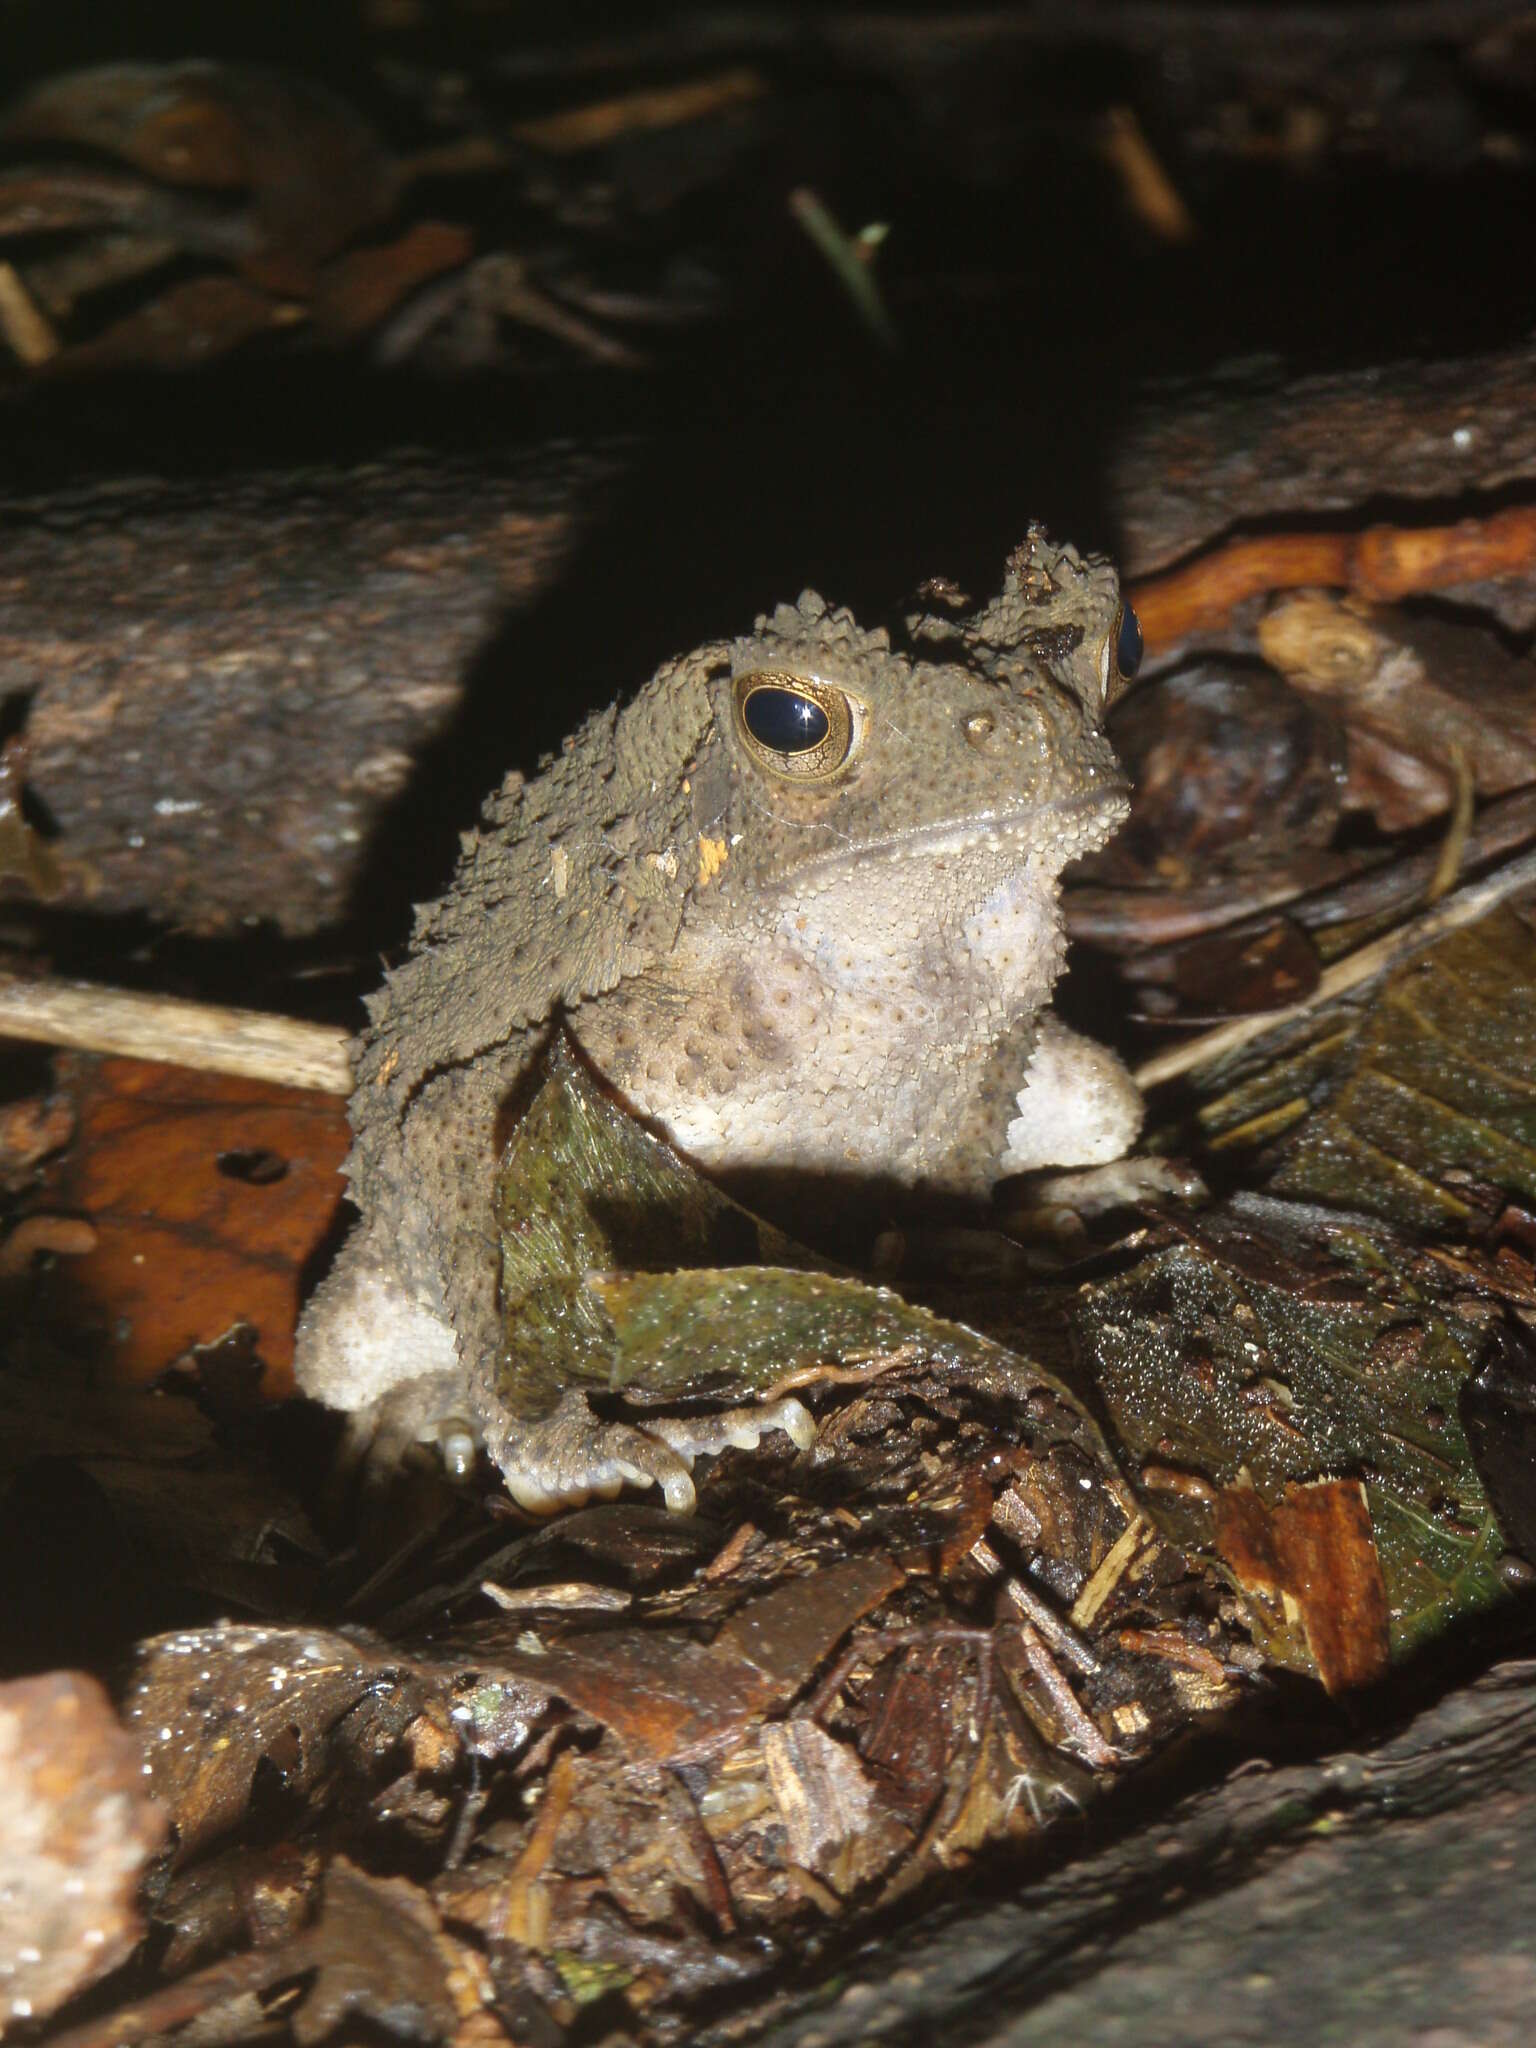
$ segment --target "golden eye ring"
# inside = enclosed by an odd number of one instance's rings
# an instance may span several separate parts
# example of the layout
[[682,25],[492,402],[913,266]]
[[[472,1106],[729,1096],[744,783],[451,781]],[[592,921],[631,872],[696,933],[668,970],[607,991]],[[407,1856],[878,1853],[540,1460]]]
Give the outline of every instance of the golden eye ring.
[[1142,627],[1134,608],[1128,603],[1122,603],[1116,625],[1116,660],[1120,673],[1128,681],[1138,673],[1142,663],[1145,645]]
[[1106,706],[1116,701],[1125,691],[1141,666],[1144,652],[1144,638],[1140,622],[1132,606],[1122,601],[1117,613],[1113,630],[1101,649],[1100,660],[1102,689]]
[[853,750],[857,725],[853,701],[836,686],[787,671],[761,670],[739,675],[734,682],[735,723],[743,746],[754,763],[767,772],[787,781],[814,782],[829,780],[844,768]]

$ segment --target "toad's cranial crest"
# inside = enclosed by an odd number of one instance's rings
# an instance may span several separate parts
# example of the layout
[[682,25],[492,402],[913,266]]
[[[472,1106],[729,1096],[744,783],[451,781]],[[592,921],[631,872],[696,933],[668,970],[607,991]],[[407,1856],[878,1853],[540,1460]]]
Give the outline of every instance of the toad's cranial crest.
[[1068,861],[1104,843],[1126,814],[1127,791],[1101,726],[1106,704],[1140,645],[1111,567],[1033,531],[1008,562],[1000,596],[971,614],[913,615],[893,639],[809,593],[760,619],[747,638],[708,645],[665,665],[628,705],[595,715],[536,778],[509,777],[467,841],[448,895],[419,909],[412,952],[373,999],[351,1111],[356,1136],[347,1171],[361,1218],[301,1323],[297,1375],[308,1392],[360,1416],[385,1442],[446,1432],[458,1456],[478,1437],[524,1503],[543,1510],[650,1479],[686,1506],[690,1456],[775,1425],[805,1435],[799,1402],[682,1422],[600,1423],[577,1391],[544,1418],[508,1416],[491,1368],[500,1346],[493,1197],[505,1108],[558,1020],[607,1082],[701,1166],[724,1176],[831,1179],[981,1198],[1007,1173],[1115,1159],[1137,1134],[1140,1100],[1118,1059],[1059,1025],[1046,1006],[1064,955],[1057,880]]

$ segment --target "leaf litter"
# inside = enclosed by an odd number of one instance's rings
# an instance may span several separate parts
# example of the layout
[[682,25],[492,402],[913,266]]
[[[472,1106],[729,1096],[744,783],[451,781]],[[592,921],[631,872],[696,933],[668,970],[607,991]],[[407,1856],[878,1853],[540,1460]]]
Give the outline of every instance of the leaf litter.
[[[231,2041],[284,2017],[299,2040],[360,2020],[418,2039],[507,2038],[508,2014],[539,2008],[557,2029],[609,2005],[654,2040],[672,2039],[700,1998],[758,1983],[791,1957],[817,1953],[991,1850],[1035,1845],[1193,1727],[1223,1723],[1280,1668],[1348,1691],[1495,1602],[1511,1583],[1511,1538],[1480,1472],[1506,1433],[1463,1420],[1465,1390],[1536,1293],[1522,1217],[1533,1127],[1519,1016],[1498,1027],[1504,988],[1536,976],[1529,926],[1503,912],[1446,942],[1449,996],[1419,962],[1313,1025],[1308,1044],[1201,1079],[1200,1125],[1218,1150],[1268,1182],[1151,1226],[1063,1283],[965,1290],[965,1322],[808,1262],[784,1273],[788,1247],[667,1156],[673,1214],[648,1249],[609,1208],[571,1216],[589,1254],[544,1289],[590,1288],[600,1313],[589,1382],[639,1376],[643,1398],[674,1395],[669,1373],[644,1383],[659,1324],[677,1305],[721,1396],[793,1382],[819,1412],[814,1451],[722,1456],[701,1478],[699,1518],[681,1526],[639,1500],[593,1508],[544,1528],[481,1522],[355,1590],[369,1627],[212,1625],[145,1642],[123,1701],[174,1845],[149,1871],[144,1906],[166,1954],[194,1974],[139,1991],[144,2026],[221,2012]],[[543,1106],[558,1144],[654,1150],[569,1064]],[[1305,1078],[1305,1109],[1273,1140],[1267,1113]],[[1405,1091],[1436,1106],[1426,1125],[1380,1113]],[[81,2020],[68,2039],[122,2038],[115,2022]],[[766,1261],[732,1273],[716,1264],[727,1243]],[[198,1960],[233,1938],[254,1945],[245,1960]],[[487,1615],[488,1581],[514,1611]]]

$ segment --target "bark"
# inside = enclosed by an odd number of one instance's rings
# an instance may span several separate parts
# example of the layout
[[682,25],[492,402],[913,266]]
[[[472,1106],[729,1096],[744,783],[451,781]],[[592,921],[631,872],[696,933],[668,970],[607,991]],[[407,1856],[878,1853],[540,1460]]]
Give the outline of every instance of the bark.
[[1141,577],[1236,529],[1286,530],[1311,515],[1371,506],[1372,518],[1407,522],[1419,505],[1425,525],[1477,509],[1475,499],[1536,477],[1536,346],[1526,344],[1505,351],[1432,362],[1411,361],[1289,380],[1274,371],[1248,379],[1206,378],[1182,394],[1165,394],[1139,406],[1115,467],[1112,490],[1123,533],[1122,567]]
[[[398,454],[337,471],[275,470],[211,484],[136,479],[0,504],[0,703],[26,740],[29,800],[54,832],[63,907],[138,911],[204,933],[270,920],[287,934],[303,934],[336,920],[360,886],[374,841],[424,751],[455,719],[477,661],[510,615],[541,596],[582,528],[588,501],[613,462],[557,446],[477,460]],[[482,787],[506,764],[485,764]]]

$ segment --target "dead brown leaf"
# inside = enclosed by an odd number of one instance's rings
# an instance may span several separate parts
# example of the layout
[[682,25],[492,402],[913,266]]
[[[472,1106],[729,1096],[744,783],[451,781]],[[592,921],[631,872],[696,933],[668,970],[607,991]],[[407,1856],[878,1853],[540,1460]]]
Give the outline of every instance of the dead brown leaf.
[[132,364],[167,369],[196,368],[255,337],[296,323],[305,317],[302,308],[234,277],[210,274],[177,284],[115,321],[89,341],[73,345],[54,360],[59,371],[97,370]]
[[106,65],[70,72],[37,85],[9,111],[1,130],[8,142],[104,153],[127,163],[146,178],[167,186],[248,194],[250,209],[243,236],[231,238],[228,252],[253,282],[279,294],[306,290],[318,264],[392,209],[399,173],[357,110],[313,81],[266,66],[187,63]]
[[84,1295],[109,1326],[114,1364],[128,1378],[152,1377],[194,1346],[212,1343],[240,1324],[249,1326],[267,1370],[267,1392],[285,1392],[303,1269],[325,1233],[340,1193],[339,1168],[348,1143],[342,1105],[324,1095],[121,1059],[74,1065],[78,1137],[49,1191],[52,1200],[83,1212],[97,1232],[97,1245],[69,1266],[69,1292]]
[[310,308],[317,326],[331,338],[346,339],[369,333],[399,302],[428,280],[467,264],[473,252],[473,238],[466,230],[443,222],[429,221],[418,223],[388,244],[347,252],[328,265],[317,281]]
[[570,1638],[531,1655],[516,1651],[499,1653],[496,1665],[556,1694],[611,1729],[635,1759],[660,1764],[729,1751],[752,1721],[798,1692],[845,1633],[901,1583],[902,1573],[889,1558],[873,1552],[781,1585],[738,1608],[709,1644],[664,1630],[622,1628]]
[[450,2036],[458,2015],[449,1975],[450,1948],[428,1896],[404,1878],[374,1878],[340,1855],[328,1866],[321,1919],[304,1945],[306,1961],[319,1961],[315,1982],[291,2024],[300,2048],[329,2039],[351,2020],[371,2021],[409,2039],[438,2041]]

